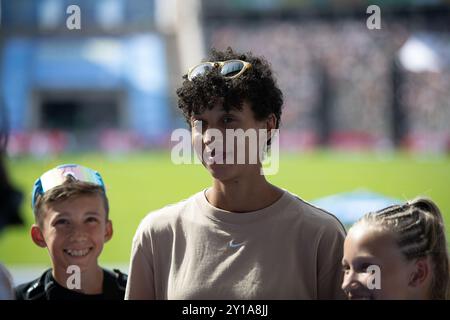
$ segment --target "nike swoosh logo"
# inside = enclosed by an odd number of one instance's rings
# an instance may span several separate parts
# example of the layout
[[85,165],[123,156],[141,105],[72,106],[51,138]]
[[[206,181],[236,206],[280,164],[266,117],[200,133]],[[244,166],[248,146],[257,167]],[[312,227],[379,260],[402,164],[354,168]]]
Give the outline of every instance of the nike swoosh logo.
[[242,246],[245,242],[238,243],[234,243],[232,239],[229,243],[229,246],[232,248],[236,248]]

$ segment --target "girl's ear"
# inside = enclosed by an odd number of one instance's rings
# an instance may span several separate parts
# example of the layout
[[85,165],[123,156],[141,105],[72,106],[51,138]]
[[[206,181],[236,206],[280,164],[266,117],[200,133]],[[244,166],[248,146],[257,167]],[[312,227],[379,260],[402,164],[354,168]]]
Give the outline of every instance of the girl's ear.
[[419,258],[415,263],[413,268],[413,272],[410,275],[410,280],[409,285],[413,287],[418,287],[422,285],[427,281],[429,277],[431,272],[430,263],[428,257],[422,257],[424,258]]
[[105,228],[105,242],[108,242],[112,237],[113,233],[113,229],[112,222],[111,220],[107,220]]
[[33,242],[40,247],[44,248],[48,246],[47,245],[43,236],[41,228],[36,224],[33,224],[30,231]]

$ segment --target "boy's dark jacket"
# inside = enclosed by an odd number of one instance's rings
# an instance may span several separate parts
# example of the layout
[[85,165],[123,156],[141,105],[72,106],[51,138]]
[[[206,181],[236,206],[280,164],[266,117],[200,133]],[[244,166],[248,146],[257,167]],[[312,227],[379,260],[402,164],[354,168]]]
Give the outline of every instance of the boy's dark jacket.
[[18,300],[123,300],[124,298],[127,279],[127,275],[116,269],[112,271],[103,269],[104,278],[103,281],[103,290],[102,294],[90,295],[83,294],[63,287],[56,282],[52,275],[51,269],[48,269],[38,278],[30,282],[20,285],[15,288],[16,298]]

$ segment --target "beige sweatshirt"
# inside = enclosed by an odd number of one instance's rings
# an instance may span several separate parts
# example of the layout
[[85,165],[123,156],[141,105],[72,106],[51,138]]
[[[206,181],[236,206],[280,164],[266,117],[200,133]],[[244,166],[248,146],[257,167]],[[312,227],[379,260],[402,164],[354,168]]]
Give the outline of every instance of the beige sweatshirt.
[[207,201],[204,190],[183,201],[151,213],[142,221],[133,240],[130,267],[125,299],[341,299],[345,298],[340,287],[342,280],[341,263],[345,230],[338,220],[332,215],[307,203],[286,190],[279,200],[264,209],[247,213],[234,213],[215,208]]

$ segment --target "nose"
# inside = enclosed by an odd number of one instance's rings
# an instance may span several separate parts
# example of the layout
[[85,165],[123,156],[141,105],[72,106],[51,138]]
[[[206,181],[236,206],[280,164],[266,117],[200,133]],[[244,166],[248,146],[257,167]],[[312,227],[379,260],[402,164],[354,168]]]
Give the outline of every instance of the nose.
[[87,234],[87,233],[82,226],[73,226],[70,231],[70,235],[69,237],[70,241],[75,242],[82,242],[88,239]]
[[344,292],[349,292],[349,291],[357,289],[361,284],[357,273],[352,271],[349,271],[345,274],[344,274],[342,286],[341,287]]
[[206,129],[203,134],[202,136],[202,140],[205,145],[206,145],[210,144],[213,140],[213,137],[211,129]]
[[214,142],[216,145],[217,146],[223,143],[223,134],[221,130],[214,128],[210,128],[206,129],[202,137],[203,143],[207,146]]
[[193,141],[201,141],[203,145],[204,144],[206,145],[212,142],[212,137],[213,135],[210,127],[209,127],[201,121],[196,124],[192,128],[192,137]]

